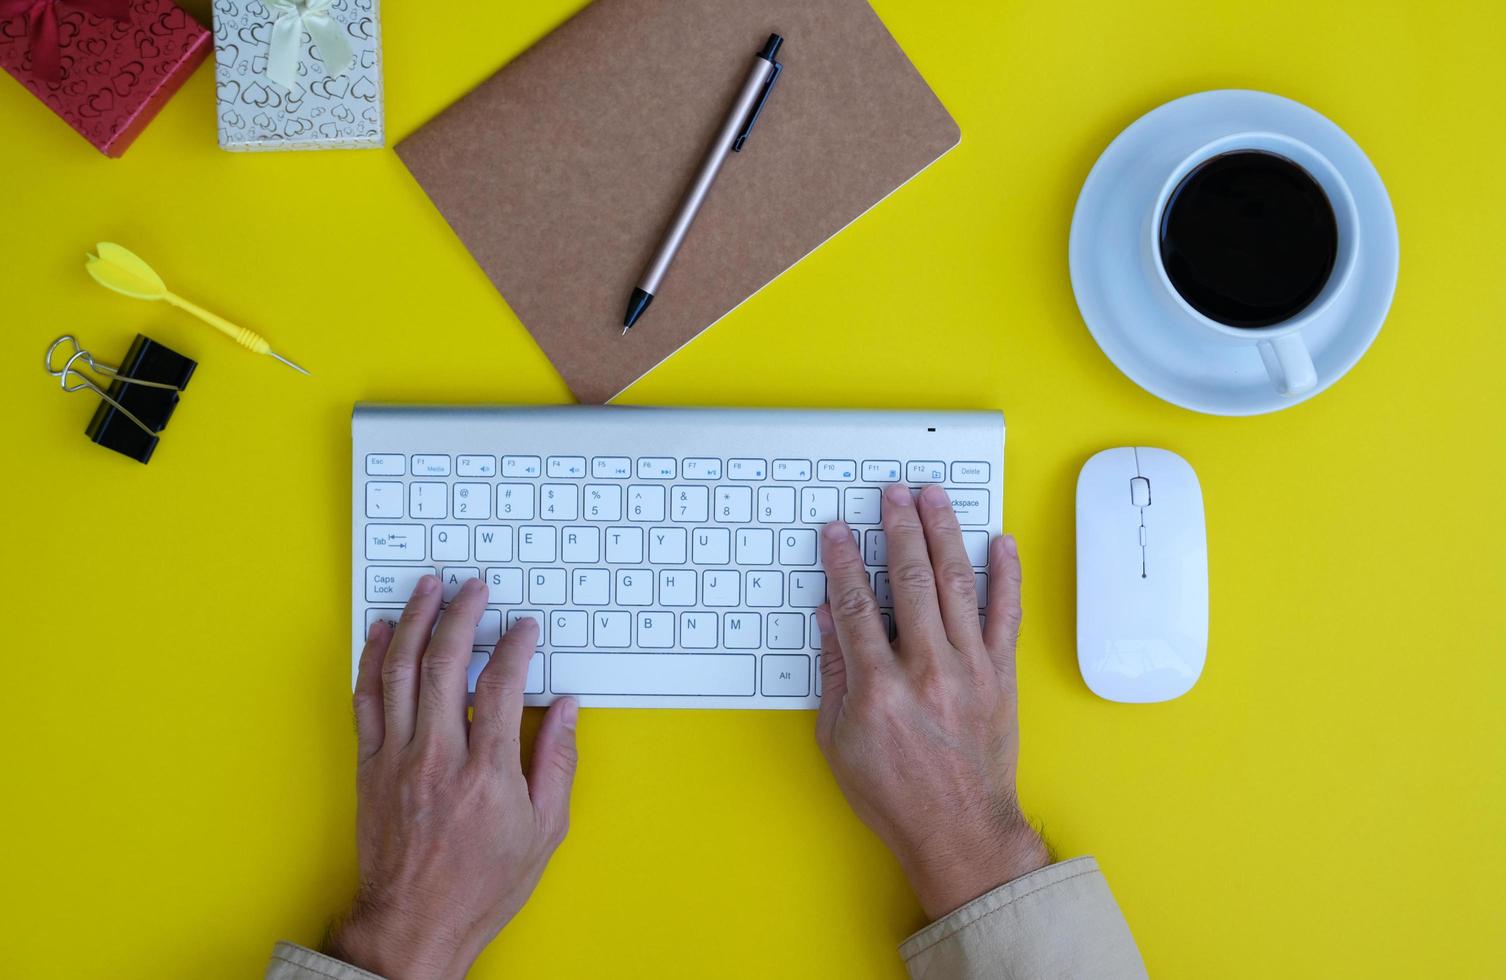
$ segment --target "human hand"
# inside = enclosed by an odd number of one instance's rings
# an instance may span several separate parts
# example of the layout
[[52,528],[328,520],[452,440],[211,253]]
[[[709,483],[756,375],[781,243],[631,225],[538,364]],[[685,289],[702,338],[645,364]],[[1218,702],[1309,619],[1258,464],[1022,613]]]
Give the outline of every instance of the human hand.
[[361,885],[352,908],[332,930],[327,947],[330,954],[394,980],[463,977],[478,954],[523,905],[567,831],[569,799],[576,765],[576,701],[562,698],[550,707],[539,731],[527,780],[520,765],[520,726],[528,666],[538,637],[538,623],[523,618],[502,638],[476,682],[473,721],[466,720],[467,673],[475,629],[486,604],[486,586],[479,580],[468,581],[442,615],[439,578],[426,575],[418,584],[395,629],[384,623],[374,623],[360,659],[354,700],[358,733],[357,836]]
[[882,515],[898,640],[889,641],[863,560],[847,526],[837,521],[822,529],[822,549],[829,604],[816,611],[821,635],[822,700],[817,719],[817,739],[849,804],[897,857],[926,914],[934,920],[995,887],[1049,864],[1046,845],[1023,817],[1016,795],[1018,744],[1015,649],[1021,619],[1019,559],[1012,537],[993,540],[989,548],[986,628],[980,626],[974,574],[953,509],[943,488],[927,486],[916,501],[903,484],[884,491]]

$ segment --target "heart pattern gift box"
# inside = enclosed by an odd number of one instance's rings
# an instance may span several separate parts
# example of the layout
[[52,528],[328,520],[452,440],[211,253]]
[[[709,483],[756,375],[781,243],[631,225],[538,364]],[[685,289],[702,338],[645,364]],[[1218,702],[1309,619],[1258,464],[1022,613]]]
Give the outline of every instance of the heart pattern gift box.
[[214,0],[218,129],[220,146],[228,150],[276,150],[370,148],[385,145],[380,56],[380,18],[378,0]]
[[210,33],[169,0],[0,0],[0,65],[107,157],[119,157],[209,53]]

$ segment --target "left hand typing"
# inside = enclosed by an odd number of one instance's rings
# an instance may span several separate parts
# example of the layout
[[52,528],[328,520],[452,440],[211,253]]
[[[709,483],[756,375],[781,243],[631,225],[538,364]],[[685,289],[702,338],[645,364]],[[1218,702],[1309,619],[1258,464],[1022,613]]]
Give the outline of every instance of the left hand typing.
[[522,907],[567,831],[569,799],[575,768],[576,701],[566,698],[551,705],[538,735],[528,778],[521,767],[519,734],[528,665],[535,649],[539,626],[531,619],[520,620],[501,640],[475,685],[474,720],[466,722],[466,678],[474,631],[486,605],[486,584],[471,579],[442,614],[439,578],[427,575],[418,584],[394,631],[387,623],[374,623],[361,657],[354,699],[358,731],[357,832],[361,885],[353,907],[331,932],[328,952],[357,966],[396,980],[435,980],[462,977],[481,950]]

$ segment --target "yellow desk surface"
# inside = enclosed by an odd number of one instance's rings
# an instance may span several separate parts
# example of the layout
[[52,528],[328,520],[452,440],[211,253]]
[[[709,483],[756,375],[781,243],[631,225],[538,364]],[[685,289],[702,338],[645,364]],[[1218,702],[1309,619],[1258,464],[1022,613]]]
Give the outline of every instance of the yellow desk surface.
[[[1022,541],[1027,595],[1021,666],[1024,801],[1061,854],[1096,853],[1156,977],[1506,975],[1506,430],[1506,135],[1503,7],[1492,2],[931,3],[877,0],[876,8],[962,127],[960,147],[631,389],[625,404],[1001,407],[1008,415],[1006,524]],[[549,365],[391,151],[233,155],[215,147],[212,67],[203,67],[121,161],[104,160],[10,79],[0,77],[0,377],[7,419],[0,596],[7,628],[0,709],[6,788],[0,808],[0,976],[239,977],[258,975],[274,938],[312,943],[355,886],[349,660],[348,415],[354,401],[559,403],[570,397]],[[1349,131],[1379,168],[1396,206],[1402,243],[1401,282],[1385,330],[1351,375],[1312,402],[1263,418],[1194,415],[1143,393],[1101,354],[1076,313],[1065,258],[1076,192],[1100,150],[1131,120],[1172,97],[1221,86],[1271,90],[1310,104]],[[892,861],[844,806],[812,741],[810,713],[585,712],[572,833],[526,909],[478,963],[474,976],[902,976],[894,944],[923,920]],[[1074,477],[1091,452],[1124,443],[1167,446],[1192,461],[1206,493],[1212,588],[1209,666],[1190,695],[1157,707],[1107,704],[1083,687],[1074,658]],[[566,3],[386,4],[384,33],[389,140],[402,138],[570,14]],[[89,396],[61,394],[38,366],[48,340],[71,330],[108,361],[141,329],[201,363],[154,462],[144,468],[88,443]],[[315,373],[311,380],[242,351],[181,315],[105,293],[81,269],[96,239],[120,240],[152,260],[179,291],[255,328]]]

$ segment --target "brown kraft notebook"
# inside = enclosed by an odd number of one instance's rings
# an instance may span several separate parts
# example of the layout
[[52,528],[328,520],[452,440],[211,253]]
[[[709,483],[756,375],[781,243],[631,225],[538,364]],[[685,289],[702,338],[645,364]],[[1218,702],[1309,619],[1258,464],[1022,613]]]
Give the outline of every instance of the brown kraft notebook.
[[[398,145],[395,150],[582,403],[606,402],[957,144],[959,129],[865,0],[597,0]],[[651,306],[627,337],[620,336],[626,302],[766,37],[783,34],[782,73],[746,146],[727,160]]]

